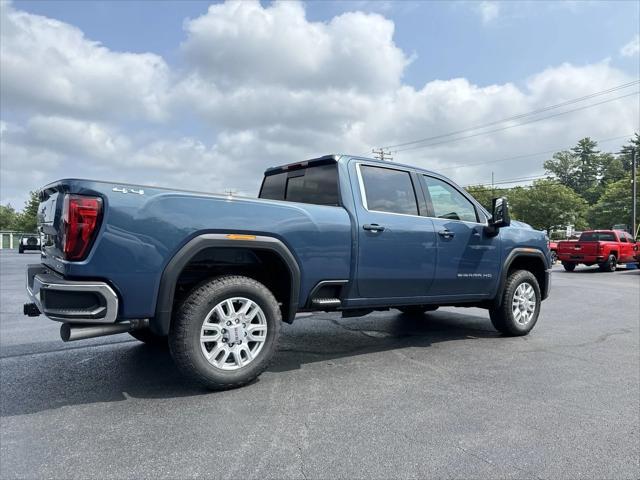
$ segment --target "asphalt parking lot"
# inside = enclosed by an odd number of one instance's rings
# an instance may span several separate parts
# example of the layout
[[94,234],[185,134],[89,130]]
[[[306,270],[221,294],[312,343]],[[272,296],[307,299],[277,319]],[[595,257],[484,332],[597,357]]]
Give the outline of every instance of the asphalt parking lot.
[[59,338],[57,324],[42,317],[31,319],[22,316],[24,265],[39,261],[38,254],[0,253],[1,286],[0,331],[0,477],[5,478],[380,478],[638,478],[640,474],[640,364],[639,355],[640,269],[601,274],[596,268],[580,268],[570,274],[555,266],[550,300],[545,301],[539,323],[527,338],[503,338],[492,329],[485,310],[445,308],[415,321],[391,310],[349,320],[325,313],[298,319],[293,326],[285,325],[281,347],[273,366],[253,384],[241,389],[218,393],[207,392],[180,378],[166,350],[149,348],[125,334],[64,344]]

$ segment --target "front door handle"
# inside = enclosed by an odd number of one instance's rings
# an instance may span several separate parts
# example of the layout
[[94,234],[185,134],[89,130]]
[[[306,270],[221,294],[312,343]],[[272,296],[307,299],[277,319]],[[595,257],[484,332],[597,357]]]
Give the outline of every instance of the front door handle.
[[377,224],[367,224],[363,225],[363,230],[374,232],[381,232],[385,230],[385,227],[382,226]]
[[455,235],[455,233],[447,229],[444,229],[444,230],[437,231],[439,235],[444,238],[447,239],[453,238]]

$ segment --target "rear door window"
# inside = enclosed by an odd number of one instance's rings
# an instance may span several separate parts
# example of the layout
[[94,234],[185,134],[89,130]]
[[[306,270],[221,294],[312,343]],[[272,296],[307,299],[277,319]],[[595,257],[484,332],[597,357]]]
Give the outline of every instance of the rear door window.
[[339,205],[339,194],[337,164],[331,163],[322,165],[316,165],[305,168],[282,172],[265,176],[259,196],[261,198],[322,205],[330,205],[335,206]]
[[364,189],[365,206],[368,210],[373,211],[410,215],[418,215],[418,209],[416,196],[410,174],[408,171],[365,165],[360,165],[360,171]]

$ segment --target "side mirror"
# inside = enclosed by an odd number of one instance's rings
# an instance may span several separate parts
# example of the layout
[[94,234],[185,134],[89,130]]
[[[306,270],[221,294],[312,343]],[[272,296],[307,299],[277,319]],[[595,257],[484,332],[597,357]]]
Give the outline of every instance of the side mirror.
[[507,199],[503,196],[498,198],[494,198],[492,202],[492,215],[487,228],[487,233],[495,235],[498,233],[499,228],[509,226],[510,224],[510,214]]
[[494,198],[493,201],[491,224],[496,228],[498,228],[510,225],[510,216],[508,204],[507,200],[504,196],[499,198]]

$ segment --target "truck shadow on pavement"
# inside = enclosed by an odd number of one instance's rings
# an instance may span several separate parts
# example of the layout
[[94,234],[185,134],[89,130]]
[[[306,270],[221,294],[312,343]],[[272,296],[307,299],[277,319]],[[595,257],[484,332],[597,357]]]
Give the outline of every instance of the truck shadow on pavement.
[[[221,395],[206,390],[182,377],[176,368],[167,348],[154,348],[129,340],[120,342],[65,349],[54,349],[38,353],[4,356],[0,398],[0,416],[5,417],[35,413],[68,406],[140,399],[192,397],[202,395]],[[336,315],[320,314],[298,320],[292,325],[284,325],[279,349],[268,372],[282,372],[300,369],[302,365],[317,362],[346,361],[357,356],[413,347],[426,347],[441,342],[495,338],[500,335],[491,327],[488,316],[465,315],[452,312],[435,312],[419,318],[412,318],[390,311],[353,319],[342,319]]]

